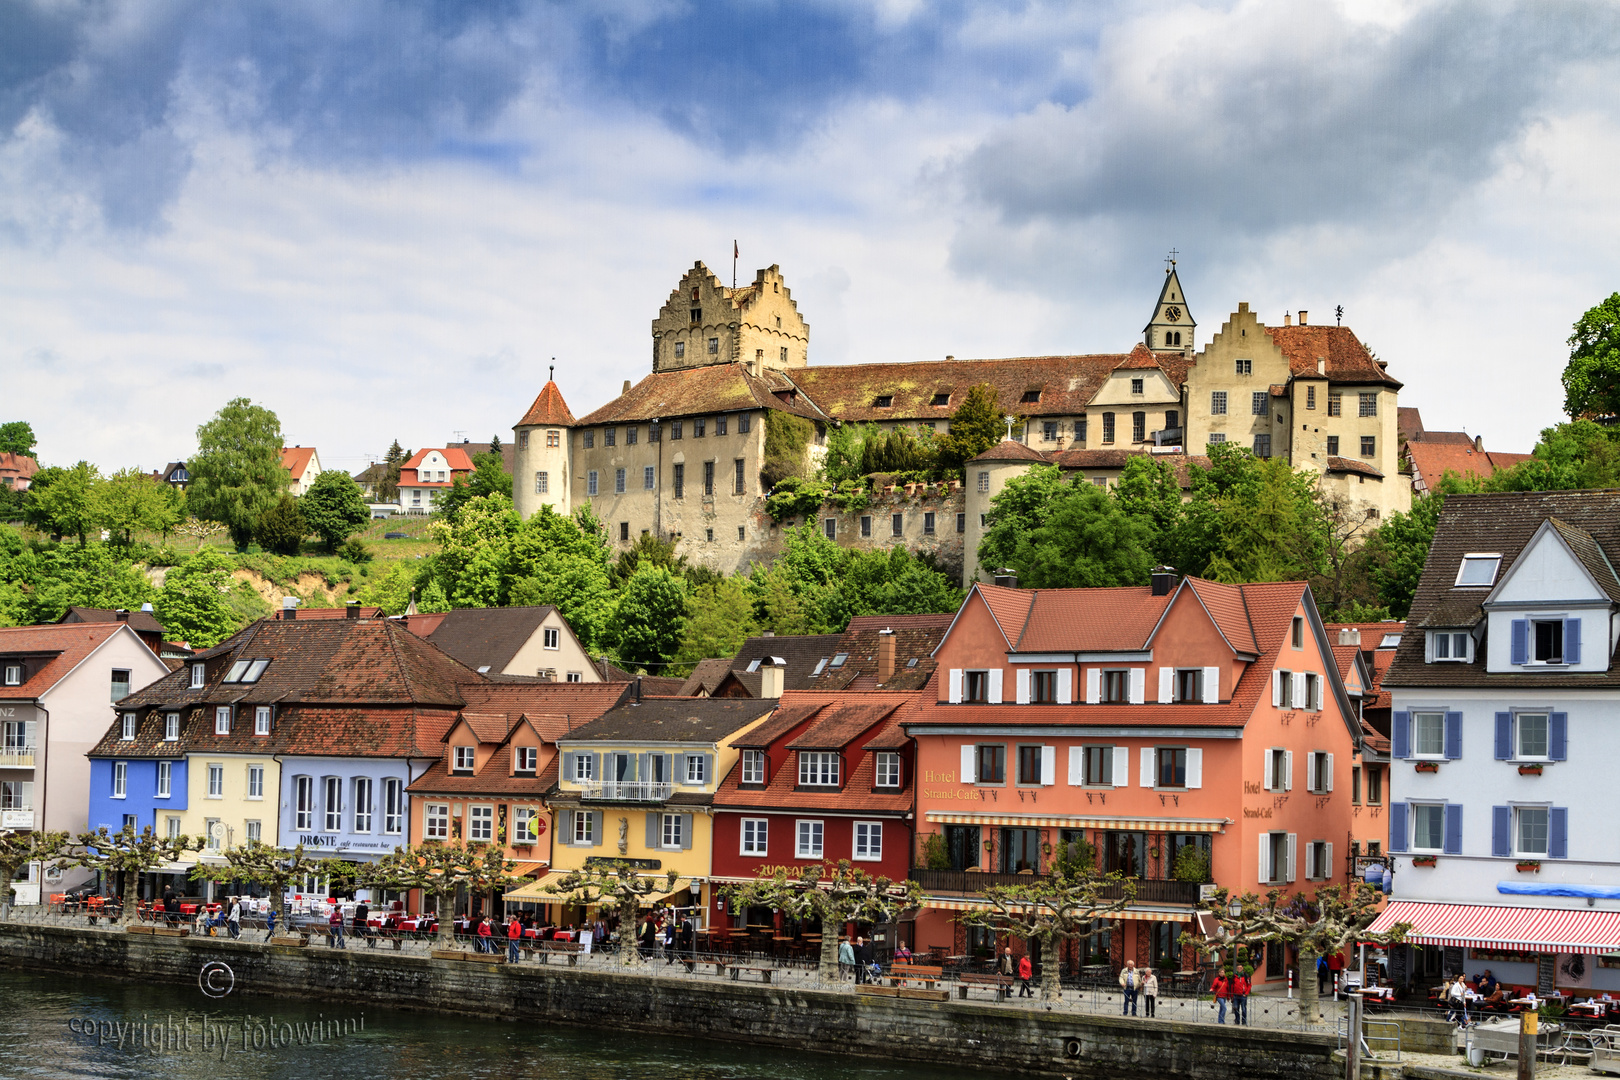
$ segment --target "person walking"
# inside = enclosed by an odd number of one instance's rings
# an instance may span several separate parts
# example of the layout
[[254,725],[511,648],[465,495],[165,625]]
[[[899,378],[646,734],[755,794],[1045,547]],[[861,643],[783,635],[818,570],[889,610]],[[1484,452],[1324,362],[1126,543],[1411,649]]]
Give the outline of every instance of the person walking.
[[1137,1016],[1137,1000],[1141,987],[1141,974],[1137,971],[1135,960],[1129,960],[1119,975],[1119,984],[1124,993],[1122,1015]]
[[1033,974],[1033,966],[1029,955],[1027,951],[1018,961],[1018,974],[1020,981],[1019,997],[1034,997],[1033,991],[1031,987],[1031,981]]
[[331,947],[341,949],[345,948],[344,939],[344,924],[341,904],[333,904],[328,921]]
[[163,892],[162,901],[167,925],[173,927],[177,925],[179,912],[178,901],[172,885],[166,885]]
[[666,918],[663,928],[663,946],[666,957],[666,966],[672,965],[677,955],[677,925],[673,912]]
[[489,916],[485,914],[480,922],[477,929],[478,951],[485,954],[490,954],[494,953],[493,938],[493,930]]
[[643,960],[649,959],[654,951],[657,929],[653,917],[650,913],[642,925],[639,941],[639,951]]
[[1211,991],[1214,996],[1217,1009],[1217,1024],[1225,1024],[1230,991],[1230,983],[1224,971],[1218,971],[1212,981]]
[[1325,997],[1328,992],[1328,982],[1330,978],[1330,970],[1327,958],[1323,956],[1319,956],[1317,961],[1316,968],[1318,983],[1318,997]]
[[997,963],[998,987],[998,1001],[1002,993],[1010,993],[1012,981],[1016,975],[1016,965],[1009,945],[1004,947]]
[[1234,1023],[1240,1025],[1248,1025],[1248,1001],[1251,990],[1251,985],[1247,972],[1240,970],[1236,973],[1231,989],[1233,1009]]
[[1448,1014],[1448,1019],[1466,1028],[1469,1024],[1469,1018],[1467,1010],[1467,986],[1463,975],[1459,974],[1446,988],[1445,997],[1450,1007]]
[[265,940],[269,941],[275,936],[275,927],[276,913],[273,905],[267,908],[267,928]]
[[1156,972],[1150,968],[1144,973],[1143,984],[1143,1017],[1156,1017],[1156,999],[1158,995],[1158,978]]
[[515,964],[520,963],[520,945],[523,937],[524,927],[518,915],[514,914],[511,918],[507,928],[508,946],[508,963]]
[[856,960],[853,946],[850,939],[846,938],[839,943],[838,950],[838,958],[840,978],[847,974],[854,976]]
[[239,939],[241,928],[241,914],[242,916],[240,897],[232,897],[231,902],[231,907],[228,919],[228,931],[232,939]]
[[375,941],[370,932],[369,921],[369,908],[363,900],[357,903],[353,917],[353,935],[356,940],[365,940],[370,947],[375,947]]

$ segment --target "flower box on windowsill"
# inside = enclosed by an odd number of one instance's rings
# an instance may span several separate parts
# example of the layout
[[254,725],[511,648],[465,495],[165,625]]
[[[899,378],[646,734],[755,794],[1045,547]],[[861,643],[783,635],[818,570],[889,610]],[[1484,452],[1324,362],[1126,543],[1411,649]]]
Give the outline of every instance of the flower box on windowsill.
[[1432,761],[1420,761],[1414,764],[1415,771],[1419,773],[1438,773],[1439,769],[1439,763]]
[[1539,861],[1533,860],[1521,860],[1516,863],[1516,871],[1523,873],[1535,873],[1539,871],[1541,865]]
[[1414,856],[1411,863],[1415,867],[1435,867],[1437,864],[1437,857],[1433,856]]
[[1518,773],[1521,775],[1532,776],[1540,776],[1543,772],[1543,766],[1540,764],[1523,764],[1518,766]]

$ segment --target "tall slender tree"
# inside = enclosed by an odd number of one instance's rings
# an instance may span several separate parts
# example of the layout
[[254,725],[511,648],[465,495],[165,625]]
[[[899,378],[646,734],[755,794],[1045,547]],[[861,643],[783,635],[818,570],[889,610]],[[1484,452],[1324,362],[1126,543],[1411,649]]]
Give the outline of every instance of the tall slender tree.
[[238,550],[247,550],[261,516],[288,490],[290,478],[280,459],[283,439],[277,414],[244,398],[235,398],[197,429],[199,451],[187,462],[191,477],[188,500],[195,514],[225,523]]

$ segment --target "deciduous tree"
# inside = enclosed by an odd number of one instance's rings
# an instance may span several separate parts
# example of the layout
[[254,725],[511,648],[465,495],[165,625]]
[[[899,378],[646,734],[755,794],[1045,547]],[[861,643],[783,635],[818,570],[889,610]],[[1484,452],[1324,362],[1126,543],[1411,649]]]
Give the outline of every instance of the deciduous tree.
[[288,490],[289,476],[281,461],[282,435],[277,414],[242,397],[231,401],[197,430],[199,449],[187,464],[191,477],[188,500],[195,514],[225,523],[239,551],[247,549],[262,514]]
[[352,862],[308,855],[302,843],[288,850],[251,840],[245,844],[226,848],[221,852],[226,864],[223,870],[216,864],[198,864],[191,873],[193,880],[226,880],[261,886],[268,890],[277,925],[291,929],[287,920],[286,893],[293,884],[309,877],[342,877],[351,873]]
[[120,923],[133,923],[136,918],[136,887],[141,874],[150,872],[163,865],[177,861],[186,853],[200,851],[206,842],[204,837],[183,835],[169,836],[159,835],[150,825],[139,832],[128,826],[113,834],[105,828],[79,834],[74,844],[76,851],[71,864],[105,873],[122,875],[121,908]]
[[837,958],[838,938],[845,924],[852,922],[877,923],[890,922],[901,912],[921,905],[922,887],[912,879],[895,882],[854,867],[846,860],[831,864],[820,863],[803,866],[760,866],[753,881],[725,886],[723,890],[736,911],[758,906],[782,910],[794,918],[819,920],[822,931],[820,977],[828,981],[838,978]]
[[639,912],[651,896],[664,896],[674,891],[680,874],[672,869],[659,876],[643,876],[627,862],[615,861],[592,865],[568,873],[542,888],[549,894],[568,898],[570,902],[588,906],[597,906],[605,915],[617,917],[620,931],[619,957],[622,963],[632,965],[643,962],[636,944],[636,923]]
[[13,903],[13,884],[19,872],[36,862],[41,864],[55,862],[68,853],[69,835],[65,832],[21,831],[0,831],[0,916],[8,915]]
[[126,547],[133,543],[135,530],[165,534],[179,522],[178,501],[167,485],[141,470],[126,467],[92,488],[95,513],[99,525],[109,530],[112,536]]
[[959,920],[966,925],[997,929],[1039,945],[1041,961],[1041,999],[1056,1000],[1061,996],[1060,975],[1061,942],[1094,933],[1097,921],[1126,908],[1135,901],[1136,883],[1118,872],[1098,874],[1090,867],[1070,862],[1065,865],[1069,872],[1058,872],[1027,884],[990,886],[982,895],[987,907],[962,913]]
[[345,539],[365,526],[370,519],[370,512],[359,486],[345,472],[329,470],[320,474],[298,503],[308,529],[320,537],[329,552],[335,552]]
[[685,579],[662,567],[648,565],[640,568],[623,585],[608,630],[608,636],[620,665],[662,672],[666,662],[677,653],[684,635],[689,589]]
[[1562,377],[1566,395],[1564,410],[1573,419],[1603,419],[1620,416],[1620,291],[1590,309],[1575,323],[1569,340],[1570,358]]
[[29,422],[25,421],[9,421],[0,424],[0,454],[9,453],[24,456],[33,456],[37,440]]
[[70,467],[48,467],[37,472],[31,481],[24,515],[30,525],[55,537],[76,536],[81,547],[88,543],[89,533],[99,527],[98,488],[103,482],[98,469],[86,461],[81,461]]
[[728,577],[699,586],[692,598],[681,644],[674,657],[674,661],[680,668],[688,670],[702,659],[735,656],[746,640],[758,631],[752,600],[740,578]]
[[154,605],[158,617],[169,635],[199,648],[209,648],[226,638],[238,628],[239,622],[228,600],[233,587],[231,572],[235,566],[230,558],[216,549],[203,548],[178,566],[169,569]]

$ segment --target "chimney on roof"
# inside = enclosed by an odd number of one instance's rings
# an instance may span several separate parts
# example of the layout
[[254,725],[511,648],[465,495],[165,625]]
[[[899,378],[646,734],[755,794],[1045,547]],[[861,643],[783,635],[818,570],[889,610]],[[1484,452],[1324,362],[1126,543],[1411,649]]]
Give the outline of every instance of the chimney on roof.
[[1285,313],[1284,322],[1284,327],[1292,326],[1292,317],[1290,313]]
[[361,609],[359,602],[354,600],[347,601],[345,615],[346,619],[357,619],[360,617]]
[[1307,325],[1308,313],[1306,309],[1300,309],[1298,315],[1299,325],[1303,327]]
[[1346,627],[1340,628],[1338,645],[1352,645],[1359,646],[1361,641],[1359,627]]
[[1166,565],[1162,565],[1154,568],[1150,578],[1152,596],[1168,596],[1173,590],[1178,577],[1176,568]]
[[291,596],[285,596],[282,601],[282,608],[280,617],[285,620],[292,620],[296,618],[296,610],[298,602],[298,598]]
[[1325,357],[1317,357],[1317,371],[1319,375],[1325,375]]
[[955,360],[955,355],[947,354],[945,358],[946,362],[950,362]]
[[1473,442],[1475,452],[1483,453],[1483,443],[1482,436],[1476,435]]
[[154,610],[153,606],[150,602],[146,602],[141,605],[140,611],[144,613],[152,613]]
[[785,669],[785,660],[778,657],[769,657],[760,665],[761,684],[760,695],[761,699],[780,699],[783,693]]
[[642,676],[637,675],[635,679],[635,703],[638,704],[642,701]]
[[627,394],[631,389],[631,381],[627,379],[623,381],[623,386],[620,394]]
[[994,572],[993,579],[993,584],[1001,587],[1018,588],[1018,580],[1015,571],[1009,568],[1003,568]]
[[121,622],[128,622],[130,612],[126,609],[116,609],[114,613],[116,621]]
[[896,645],[894,632],[888,628],[880,632],[878,651],[878,683],[887,684],[894,674],[896,661]]

